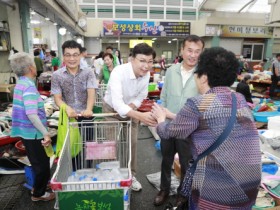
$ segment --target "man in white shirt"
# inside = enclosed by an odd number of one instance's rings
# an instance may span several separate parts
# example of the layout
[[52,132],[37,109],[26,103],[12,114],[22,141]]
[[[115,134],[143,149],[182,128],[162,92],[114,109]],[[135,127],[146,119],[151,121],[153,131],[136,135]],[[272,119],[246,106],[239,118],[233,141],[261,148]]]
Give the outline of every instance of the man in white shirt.
[[86,59],[87,53],[87,49],[84,47],[81,48],[81,52],[80,67],[81,69],[85,69],[90,67],[87,62]]
[[133,177],[131,189],[135,191],[140,191],[142,187],[135,177],[136,176],[137,156],[137,143],[138,125],[140,121],[147,125],[153,126],[157,125],[155,119],[152,117],[150,112],[143,113],[136,110],[141,104],[141,102],[148,96],[148,87],[150,76],[150,71],[153,66],[153,61],[156,55],[155,50],[144,42],[135,46],[133,50],[131,62],[121,65],[115,67],[110,76],[105,97],[104,96],[103,109],[104,113],[118,112],[118,116],[114,117],[107,117],[106,120],[113,121],[119,120],[120,121],[132,118],[131,138],[131,168]]

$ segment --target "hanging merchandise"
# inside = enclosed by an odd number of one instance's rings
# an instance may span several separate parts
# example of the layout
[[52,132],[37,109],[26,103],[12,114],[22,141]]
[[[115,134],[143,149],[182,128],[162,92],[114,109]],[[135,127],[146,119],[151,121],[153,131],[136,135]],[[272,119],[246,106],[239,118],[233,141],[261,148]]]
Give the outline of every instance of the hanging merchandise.
[[1,40],[2,46],[2,50],[6,51],[7,49],[7,43],[5,39],[3,39]]

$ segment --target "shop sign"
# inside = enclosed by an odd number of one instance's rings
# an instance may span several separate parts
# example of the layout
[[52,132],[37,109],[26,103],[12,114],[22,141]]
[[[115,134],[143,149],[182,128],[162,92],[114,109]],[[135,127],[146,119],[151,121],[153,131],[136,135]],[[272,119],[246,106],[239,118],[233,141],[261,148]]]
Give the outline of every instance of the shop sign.
[[127,36],[125,35],[132,36],[164,36],[177,37],[182,36],[184,37],[190,34],[190,22],[164,22],[142,21],[116,21],[112,20],[114,21],[103,21],[103,28],[104,36],[122,36],[120,35]]
[[104,190],[82,191],[74,191],[62,192],[58,192],[58,198],[59,208],[62,209],[85,210],[111,210],[124,209],[124,190],[122,189],[117,189],[113,190]]
[[41,39],[42,39],[42,33],[41,28],[37,27],[35,28],[33,28],[34,36],[34,38]]
[[273,27],[269,27],[251,26],[221,26],[221,36],[224,37],[243,37],[262,38],[271,38],[273,34]]

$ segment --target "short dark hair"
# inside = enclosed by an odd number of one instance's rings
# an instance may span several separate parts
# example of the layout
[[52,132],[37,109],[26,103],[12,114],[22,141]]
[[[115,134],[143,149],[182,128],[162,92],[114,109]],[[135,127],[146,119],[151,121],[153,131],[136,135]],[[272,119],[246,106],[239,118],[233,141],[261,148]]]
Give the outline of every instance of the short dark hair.
[[238,61],[235,55],[231,51],[227,51],[227,50],[221,47],[212,47],[214,48],[207,49],[201,54],[195,72],[199,78],[203,75],[207,75],[208,79],[208,84],[212,89],[212,87],[223,86],[231,86],[234,82],[236,80],[238,71],[239,65]]
[[156,53],[152,47],[145,43],[140,43],[138,44],[133,48],[132,53],[132,57],[136,57],[137,54],[142,54],[147,55],[145,56],[151,55],[153,56],[153,60],[156,56]]
[[110,53],[104,53],[102,57],[103,61],[105,57],[108,56],[114,61],[114,58],[112,54]]
[[40,50],[36,49],[35,51],[34,49],[34,56],[36,56],[40,55]]
[[87,51],[88,50],[84,47],[81,47],[81,51],[80,52],[82,53]]
[[280,57],[280,53],[277,53],[276,56],[277,57],[275,58]]
[[251,79],[251,75],[247,74],[245,76],[244,74],[243,81],[246,82]]
[[62,46],[62,51],[64,55],[65,49],[65,48],[69,48],[73,49],[74,48],[78,48],[81,54],[82,50],[82,48],[81,50],[82,46],[80,44],[73,40],[67,40],[69,41],[65,41]]
[[111,49],[113,52],[113,47],[111,46],[106,47],[106,51],[108,49]]
[[95,59],[102,58],[103,58],[104,52],[105,51],[100,51],[100,52],[95,58]]
[[55,51],[51,51],[50,54],[51,56],[56,57],[56,52]]
[[205,44],[202,38],[196,35],[191,35],[187,36],[183,41],[182,46],[184,48],[185,47],[185,43],[188,42],[196,42],[194,43],[201,42],[203,45],[203,49],[205,45]]

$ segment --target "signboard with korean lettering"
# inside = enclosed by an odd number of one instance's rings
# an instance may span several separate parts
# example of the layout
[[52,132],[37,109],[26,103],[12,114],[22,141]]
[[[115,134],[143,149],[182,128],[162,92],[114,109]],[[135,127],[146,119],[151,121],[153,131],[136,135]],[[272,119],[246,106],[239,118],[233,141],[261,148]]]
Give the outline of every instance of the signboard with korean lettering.
[[142,21],[117,21],[111,20],[113,21],[103,21],[103,28],[104,36],[159,36],[180,37],[180,36],[184,37],[190,34],[190,23],[188,22],[164,22]]
[[221,32],[222,30],[221,36],[224,37],[242,37],[261,38],[271,38],[273,34],[273,27],[252,26],[251,26],[221,26]]
[[124,190],[122,189],[116,189],[112,190],[105,190],[83,191],[76,191],[62,192],[58,192],[58,197],[59,209],[63,209],[84,210],[123,210],[124,208]]

